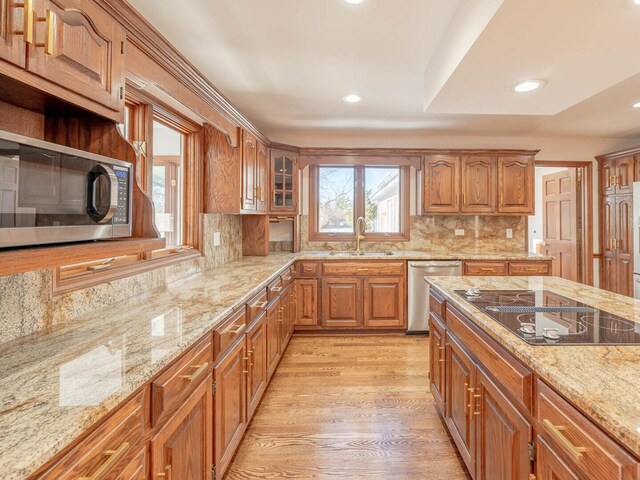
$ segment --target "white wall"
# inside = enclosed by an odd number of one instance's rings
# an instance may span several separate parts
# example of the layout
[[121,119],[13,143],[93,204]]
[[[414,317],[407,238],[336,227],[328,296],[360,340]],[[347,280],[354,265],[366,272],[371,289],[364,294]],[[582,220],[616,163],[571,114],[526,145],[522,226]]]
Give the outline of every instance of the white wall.
[[550,167],[536,167],[535,172],[535,215],[528,217],[528,245],[530,251],[535,252],[535,240],[541,241],[543,237],[543,217],[542,213],[543,207],[543,198],[542,177],[551,174],[567,170],[566,168]]

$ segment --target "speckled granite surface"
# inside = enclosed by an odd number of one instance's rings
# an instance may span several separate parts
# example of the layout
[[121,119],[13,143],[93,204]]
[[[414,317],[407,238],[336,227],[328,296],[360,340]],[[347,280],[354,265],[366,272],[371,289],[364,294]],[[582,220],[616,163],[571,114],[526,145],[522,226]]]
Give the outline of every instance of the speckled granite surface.
[[511,332],[454,293],[454,290],[473,288],[488,289],[516,289],[549,290],[640,323],[640,301],[555,277],[431,277],[429,282],[481,328],[532,369],[620,442],[640,456],[640,346],[532,346],[522,341]]
[[[493,251],[485,248],[479,249],[454,250],[440,248],[423,251],[391,250],[379,252],[365,252],[364,255],[356,256],[348,251],[304,251],[299,253],[297,258],[304,260],[315,260],[348,259],[365,260],[369,259],[382,260],[391,260],[395,259],[410,260],[548,260],[552,258],[540,254],[522,251],[515,252]],[[388,251],[391,255],[387,254]]]
[[[229,313],[248,299],[255,290],[266,285],[272,278],[296,259],[353,259],[349,254],[332,255],[327,252],[306,252],[299,254],[273,254],[268,257],[247,257],[174,282],[106,307],[97,308],[81,316],[0,345],[0,479],[23,479],[41,466],[210,330]],[[523,253],[519,254],[483,253],[475,251],[459,252],[410,252],[402,251],[390,256],[382,254],[367,255],[356,259],[473,259],[536,259],[544,257]]]
[[0,478],[5,480],[25,478],[41,466],[211,329],[235,308],[245,302],[253,291],[267,284],[270,279],[294,260],[294,254],[282,254],[259,258],[246,257],[218,268],[177,281],[169,285],[94,312],[76,320],[3,344],[0,353]]

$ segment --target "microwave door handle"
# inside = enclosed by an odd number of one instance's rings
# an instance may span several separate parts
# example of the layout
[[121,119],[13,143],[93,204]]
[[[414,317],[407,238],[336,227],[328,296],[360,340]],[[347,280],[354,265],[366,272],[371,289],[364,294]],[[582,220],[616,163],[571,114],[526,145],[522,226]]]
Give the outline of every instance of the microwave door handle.
[[96,184],[100,176],[103,175],[108,178],[110,186],[110,204],[109,209],[105,215],[95,222],[100,224],[109,222],[116,212],[118,205],[118,183],[117,178],[112,169],[107,166],[101,164],[94,167],[90,174],[89,185],[90,192],[88,199],[90,203],[88,210],[95,215],[95,214],[99,213],[96,206]]

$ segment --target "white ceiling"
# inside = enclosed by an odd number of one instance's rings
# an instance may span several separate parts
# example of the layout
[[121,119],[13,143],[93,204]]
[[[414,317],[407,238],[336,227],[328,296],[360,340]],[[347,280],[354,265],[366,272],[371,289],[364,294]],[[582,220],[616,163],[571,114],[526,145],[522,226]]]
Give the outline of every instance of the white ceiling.
[[[194,0],[181,3],[178,11],[174,0],[128,0],[267,136],[304,139],[305,133],[322,131],[342,134],[367,132],[378,135],[412,132],[427,135],[553,135],[640,138],[640,110],[630,106],[640,100],[640,7],[631,0],[367,0],[361,5],[350,5],[341,0]],[[510,89],[516,82],[533,77],[547,81],[545,88],[519,96]],[[361,104],[345,104],[341,98],[352,91],[365,96]]]

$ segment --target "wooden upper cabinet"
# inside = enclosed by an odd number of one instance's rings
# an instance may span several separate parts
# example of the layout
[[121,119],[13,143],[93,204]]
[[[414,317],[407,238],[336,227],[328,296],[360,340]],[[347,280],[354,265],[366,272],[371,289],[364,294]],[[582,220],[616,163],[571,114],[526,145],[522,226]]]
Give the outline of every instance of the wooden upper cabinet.
[[478,368],[477,377],[478,388],[474,388],[473,394],[470,399],[474,413],[477,417],[478,424],[476,428],[478,433],[477,458],[477,469],[476,480],[529,480],[531,471],[531,462],[529,456],[529,445],[532,440],[532,426],[483,372]]
[[633,186],[635,170],[635,157],[631,155],[616,160],[615,185],[615,194],[633,194]]
[[498,213],[511,214],[534,214],[534,161],[533,157],[523,156],[514,156],[512,157],[499,157],[497,165],[498,171]]
[[25,5],[20,6],[13,0],[0,0],[0,58],[23,68],[26,66],[26,42],[25,27],[29,28],[29,17],[25,18]]
[[404,278],[400,277],[378,278],[374,277],[364,279],[364,327],[402,327],[405,323],[405,303]]
[[361,279],[351,278],[326,278],[322,280],[321,296],[322,295],[322,324],[324,327],[337,328],[357,328],[361,327],[362,323],[361,315],[362,311],[362,296],[361,287],[362,283]]
[[95,3],[79,0],[36,0],[34,6],[36,16],[45,20],[35,22],[34,33],[34,43],[28,50],[27,69],[51,82],[66,88],[88,99],[117,111],[122,110],[124,103],[124,54],[125,30],[117,21]]
[[263,142],[258,141],[255,176],[255,182],[256,186],[255,190],[256,202],[256,210],[263,213],[267,211],[267,197],[269,194],[269,187],[268,183],[269,175],[269,155],[267,146]]
[[251,210],[255,211],[257,208],[257,199],[256,193],[257,189],[256,180],[257,152],[257,138],[247,131],[243,131],[242,158],[242,208],[245,210]]
[[270,177],[270,203],[269,208],[272,213],[298,213],[298,190],[299,176],[296,156],[291,152],[276,150],[271,150]]
[[461,164],[461,182],[462,198],[461,211],[464,213],[490,213],[495,212],[497,199],[496,190],[497,177],[496,174],[496,159],[484,157],[463,157]]
[[213,413],[211,379],[208,375],[198,386],[193,393],[180,408],[161,428],[151,442],[151,479],[210,478],[212,465]]
[[600,173],[601,190],[604,195],[612,195],[616,193],[616,187],[615,189],[617,171],[616,166],[616,159],[612,159],[608,160],[603,160]]
[[424,164],[424,186],[423,213],[427,214],[432,213],[460,213],[460,207],[459,191],[460,187],[460,157],[435,155],[426,158]]

